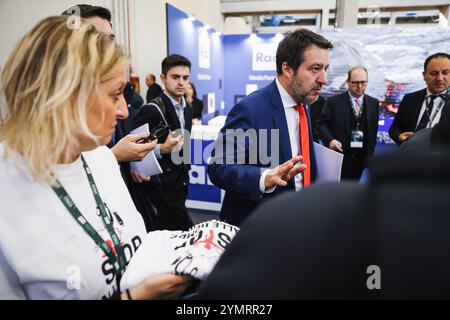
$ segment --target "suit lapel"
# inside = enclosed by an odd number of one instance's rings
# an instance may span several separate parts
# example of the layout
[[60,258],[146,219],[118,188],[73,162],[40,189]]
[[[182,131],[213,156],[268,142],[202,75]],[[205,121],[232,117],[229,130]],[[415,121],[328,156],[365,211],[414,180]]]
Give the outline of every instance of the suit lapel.
[[343,103],[343,107],[341,111],[342,112],[342,116],[345,122],[345,132],[348,132],[349,136],[350,134],[350,121],[352,114],[350,114],[350,113],[353,108],[352,102],[348,91],[347,91],[342,95]]
[[161,96],[163,100],[166,107],[167,112],[169,116],[170,121],[173,126],[171,129],[172,130],[180,129],[181,127],[181,125],[174,107],[171,101],[166,95],[165,93],[162,93]]
[[192,108],[186,101],[186,106],[184,109],[185,128],[187,130],[190,132],[192,128]]
[[371,133],[372,128],[371,124],[372,122],[370,121],[372,113],[371,108],[372,108],[370,104],[368,99],[366,99],[366,95],[364,95],[363,100],[363,106],[366,110],[366,126],[368,134],[370,131]]
[[272,116],[275,124],[275,128],[279,130],[280,147],[280,151],[281,155],[280,164],[285,162],[292,158],[292,152],[290,144],[289,130],[288,129],[285,111],[282,102],[280,94],[274,80],[270,86],[270,93],[272,108]]
[[420,91],[417,96],[417,99],[413,100],[415,101],[415,104],[413,105],[414,111],[413,109],[411,113],[412,117],[411,121],[412,128],[414,128],[413,131],[415,131],[417,123],[418,122],[421,109],[427,93],[427,90],[425,89],[421,91]]

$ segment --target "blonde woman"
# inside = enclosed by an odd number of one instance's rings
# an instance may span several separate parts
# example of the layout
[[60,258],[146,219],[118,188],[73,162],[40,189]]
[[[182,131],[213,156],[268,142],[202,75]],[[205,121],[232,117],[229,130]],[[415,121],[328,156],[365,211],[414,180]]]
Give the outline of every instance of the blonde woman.
[[142,218],[135,208],[121,177],[116,159],[110,150],[103,146],[110,141],[117,119],[127,117],[127,108],[123,97],[126,58],[116,43],[83,20],[78,29],[69,29],[66,23],[67,17],[45,18],[24,36],[8,59],[1,76],[0,174],[0,299],[100,299],[115,298],[130,299],[177,298],[191,282],[191,278],[173,275],[162,275],[147,279],[138,286],[122,293],[118,284],[122,273],[140,245],[145,234]]

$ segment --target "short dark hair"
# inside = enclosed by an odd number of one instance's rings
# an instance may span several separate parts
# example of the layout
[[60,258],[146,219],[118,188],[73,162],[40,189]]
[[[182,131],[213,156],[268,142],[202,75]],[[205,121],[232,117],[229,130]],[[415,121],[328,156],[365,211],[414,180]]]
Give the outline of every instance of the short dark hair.
[[156,78],[154,74],[150,74],[150,76],[153,82],[156,82]]
[[285,61],[295,72],[304,61],[304,53],[311,45],[315,45],[323,49],[332,49],[333,45],[324,37],[309,30],[304,28],[300,28],[293,32],[289,32],[285,34],[285,38],[279,44],[276,55],[277,74],[282,75],[282,65]]
[[72,6],[63,12],[61,15],[70,15],[75,13],[73,12],[80,12],[80,17],[85,19],[93,17],[99,17],[106,20],[112,25],[111,23],[112,17],[110,10],[104,7],[99,6],[95,6],[84,4],[78,4],[80,5],[76,5]]
[[187,66],[190,70],[191,68],[191,63],[186,57],[176,54],[172,54],[165,58],[162,62],[162,73],[166,76],[169,70],[174,67],[179,66]]
[[446,53],[440,52],[433,54],[426,58],[426,59],[424,63],[424,71],[426,72],[428,66],[431,60],[437,58],[441,57],[446,58],[450,60],[450,55]]

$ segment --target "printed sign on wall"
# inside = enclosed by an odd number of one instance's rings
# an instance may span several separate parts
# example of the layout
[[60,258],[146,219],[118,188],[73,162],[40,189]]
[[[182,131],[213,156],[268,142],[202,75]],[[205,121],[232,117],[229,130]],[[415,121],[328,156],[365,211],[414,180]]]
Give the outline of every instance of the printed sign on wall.
[[253,43],[253,71],[276,71],[276,54],[278,43]]
[[210,69],[210,41],[208,33],[206,29],[202,28],[199,31],[199,67],[205,69]]

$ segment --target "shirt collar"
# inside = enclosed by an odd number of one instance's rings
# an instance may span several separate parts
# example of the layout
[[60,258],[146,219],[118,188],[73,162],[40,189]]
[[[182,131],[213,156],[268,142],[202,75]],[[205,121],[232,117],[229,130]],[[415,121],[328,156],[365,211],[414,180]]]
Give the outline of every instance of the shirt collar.
[[352,103],[356,100],[358,100],[361,106],[363,103],[364,95],[358,98],[354,97],[350,92],[349,90],[348,93],[351,99]]
[[442,99],[442,96],[446,94],[447,90],[444,90],[444,91],[437,94],[434,94],[430,92],[428,88],[427,87],[427,92],[426,97],[433,96],[441,97]]
[[294,101],[294,100],[284,88],[278,79],[277,77],[276,79],[276,84],[281,97],[282,102],[283,106],[285,109],[290,108],[292,108],[298,104]]
[[181,99],[181,103],[179,103],[168,94],[166,90],[164,90],[164,94],[169,98],[172,103],[174,107],[179,105],[184,109],[186,106],[186,102],[183,96]]

